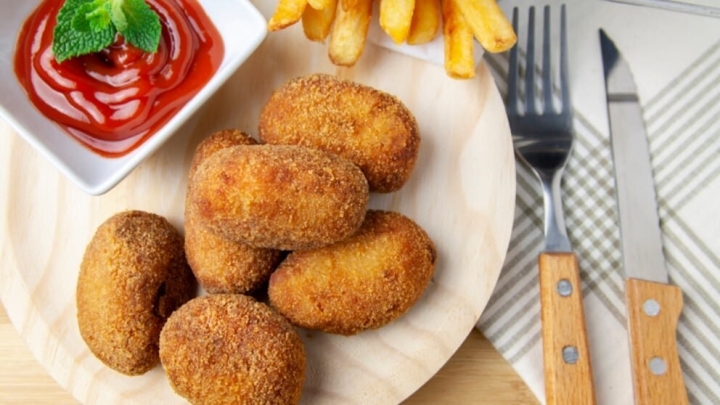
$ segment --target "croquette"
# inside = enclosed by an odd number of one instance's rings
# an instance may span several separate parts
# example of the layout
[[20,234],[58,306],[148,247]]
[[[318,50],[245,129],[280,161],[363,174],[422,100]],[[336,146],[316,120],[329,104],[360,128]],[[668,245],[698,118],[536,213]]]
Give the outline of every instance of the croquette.
[[261,113],[259,121],[259,136],[262,142],[270,144],[293,144],[315,148],[344,157],[359,166],[367,178],[371,192],[391,192],[400,189],[408,180],[416,162],[421,140],[416,119],[405,105],[397,97],[364,85],[323,74],[315,74],[294,79],[274,91]]
[[367,181],[357,166],[338,156],[299,146],[271,145],[233,146],[216,152],[200,165],[192,179],[193,186],[189,187],[188,203],[196,209],[199,217],[211,230],[227,238],[257,247],[282,250],[295,250],[317,248],[345,238],[358,229],[364,217],[369,197]]
[[[185,217],[185,249],[188,262],[199,282],[208,293],[251,293],[266,283],[281,258],[281,251],[270,249],[252,247],[246,244],[225,238],[206,227],[190,204],[186,204]],[[205,160],[218,151],[235,145],[257,145],[256,141],[247,134],[237,130],[223,130],[214,133],[206,138],[197,146],[190,166],[188,187],[194,187],[192,177],[197,169]]]
[[110,368],[128,375],[140,375],[153,368],[158,362],[158,342],[161,328],[172,312],[193,297],[196,290],[196,283],[185,258],[182,237],[166,219],[158,215],[140,211],[126,211],[114,215],[100,225],[87,247],[81,264],[76,291],[77,317],[80,334],[92,353]]
[[243,145],[256,145],[258,142],[250,135],[242,131],[235,129],[227,129],[214,132],[199,143],[195,149],[188,174],[188,179],[192,178],[198,166],[214,153],[218,151],[232,146]]
[[305,373],[306,357],[303,344],[295,329],[283,317],[266,305],[244,295],[220,294],[199,297],[189,302],[174,313],[163,328],[160,338],[160,358],[171,385],[176,392],[194,404],[297,404],[301,396]]
[[369,329],[379,328],[400,317],[420,298],[427,287],[434,272],[437,254],[433,243],[424,230],[408,218],[398,213],[387,211],[369,210],[366,215],[363,225],[354,235],[335,244],[317,249],[292,252],[271,276],[268,290],[270,304],[297,326],[336,334],[351,335]]
[[208,293],[236,293],[241,294],[252,293],[265,284],[281,259],[282,252],[278,250],[252,247],[244,243],[233,241],[219,235],[202,224],[194,210],[190,207],[186,210],[185,221],[185,249],[188,262],[194,274],[198,281]]

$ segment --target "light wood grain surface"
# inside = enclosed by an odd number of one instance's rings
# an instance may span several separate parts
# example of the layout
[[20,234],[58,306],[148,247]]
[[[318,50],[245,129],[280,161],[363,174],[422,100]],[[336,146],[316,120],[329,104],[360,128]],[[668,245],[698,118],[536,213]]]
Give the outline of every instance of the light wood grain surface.
[[[539,268],[542,332],[546,404],[570,403],[576,405],[594,405],[596,400],[588,342],[579,271],[576,254],[561,252],[542,252],[539,257]],[[564,351],[574,348],[574,354],[568,354]]]
[[638,279],[628,278],[625,283],[626,299],[628,310],[628,327],[630,338],[634,392],[636,405],[666,404],[688,405],[688,397],[683,378],[683,372],[678,354],[677,333],[678,321],[683,308],[683,294],[681,289],[677,286]]
[[[539,403],[512,368],[479,332],[473,331],[456,353],[440,371],[418,391],[403,403],[404,405],[469,404],[487,404],[508,405],[523,404],[530,405]],[[8,319],[4,309],[0,307],[0,399],[0,405],[78,405],[77,401],[54,381],[36,360]]]

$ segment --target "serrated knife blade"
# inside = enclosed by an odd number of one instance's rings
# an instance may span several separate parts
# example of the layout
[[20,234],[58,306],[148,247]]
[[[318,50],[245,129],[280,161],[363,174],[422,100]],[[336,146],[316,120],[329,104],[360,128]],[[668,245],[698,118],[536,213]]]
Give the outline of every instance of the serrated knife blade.
[[601,42],[607,94],[608,114],[610,119],[611,141],[620,225],[623,262],[627,277],[636,278],[663,283],[667,283],[668,279],[662,247],[661,233],[648,144],[645,126],[635,84],[628,65],[610,40],[601,32]]
[[611,39],[601,29],[600,40],[606,89],[608,116],[610,127],[623,261],[626,279],[625,285],[626,303],[635,399],[636,405],[680,405],[688,402],[678,355],[676,336],[677,324],[682,308],[682,292],[678,287],[668,284],[668,275],[663,253],[661,233],[646,129],[634,80],[629,67]]

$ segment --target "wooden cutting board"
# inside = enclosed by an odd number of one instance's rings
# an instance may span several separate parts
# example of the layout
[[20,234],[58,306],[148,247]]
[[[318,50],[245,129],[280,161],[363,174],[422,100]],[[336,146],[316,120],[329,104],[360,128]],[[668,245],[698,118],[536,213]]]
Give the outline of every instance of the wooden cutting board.
[[186,175],[195,145],[214,130],[234,127],[256,135],[258,113],[273,89],[295,76],[319,72],[334,74],[395,94],[416,114],[423,139],[418,163],[410,181],[397,193],[371,196],[371,207],[398,211],[412,218],[426,230],[437,246],[439,257],[435,277],[420,302],[401,319],[381,329],[348,338],[301,330],[309,358],[303,402],[310,404],[390,404],[400,402],[427,381],[448,360],[466,338],[485,307],[499,275],[508,245],[513,217],[515,193],[514,155],[502,101],[486,66],[480,65],[476,80],[453,81],[438,67],[367,44],[363,57],[354,69],[338,68],[328,63],[325,46],[305,40],[298,26],[269,35],[261,47],[226,84],[169,142],[105,196],[93,197],[82,193],[0,121],[0,295],[8,315],[40,362],[58,382],[84,404],[179,404],[185,402],[173,393],[160,366],[140,377],[125,377],[105,367],[90,354],[78,333],[74,295],[79,265],[84,249],[98,225],[118,210],[140,209],[166,216],[178,229],[182,229]]

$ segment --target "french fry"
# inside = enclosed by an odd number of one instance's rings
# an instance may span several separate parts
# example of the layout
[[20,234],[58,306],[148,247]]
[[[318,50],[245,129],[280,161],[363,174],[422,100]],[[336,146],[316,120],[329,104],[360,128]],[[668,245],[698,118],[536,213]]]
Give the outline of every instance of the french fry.
[[330,60],[336,65],[345,66],[353,66],[362,54],[372,14],[372,6],[373,0],[354,0],[354,6],[346,10],[342,7],[337,7],[335,19],[331,32],[328,50]]
[[456,0],[441,0],[442,6],[442,13],[444,44],[444,63],[447,76],[459,79],[468,79],[475,76],[475,70],[473,52],[473,34],[469,24],[461,13],[457,5]]
[[415,0],[380,0],[379,22],[382,29],[392,38],[395,43],[400,44],[406,41],[410,31],[415,5]]
[[407,43],[413,45],[423,44],[431,41],[435,36],[440,25],[440,5],[439,0],[415,0],[415,7],[410,28],[409,34],[407,38]]
[[505,51],[511,48],[516,42],[517,38],[512,26],[500,8],[495,0],[456,0],[458,8],[470,26],[475,37],[485,50],[492,53],[496,53]]
[[307,5],[308,0],[279,0],[278,5],[275,12],[268,23],[268,30],[275,31],[283,29],[298,22],[301,19],[303,12]]
[[308,5],[314,9],[318,11],[321,11],[326,9],[332,3],[337,3],[337,1],[335,0],[307,0]]
[[328,35],[335,17],[337,4],[338,0],[329,0],[325,8],[321,10],[318,10],[312,7],[306,7],[302,16],[302,24],[305,35],[310,40],[318,42],[324,42]]
[[345,10],[346,11],[350,9],[351,8],[355,7],[355,6],[358,1],[359,0],[340,0],[340,3],[344,11]]
[[[423,44],[432,41],[437,34],[441,23],[445,55],[445,69],[448,76],[460,79],[475,77],[474,38],[489,52],[502,52],[512,47],[517,41],[516,33],[495,0],[378,0],[379,4],[379,22],[382,29],[398,44],[405,42],[411,45]],[[363,53],[373,10],[373,0],[278,0],[278,5],[268,24],[268,29],[272,31],[283,29],[301,20],[305,36],[312,41],[325,42],[329,35],[328,55],[333,64],[341,66],[353,66]]]

